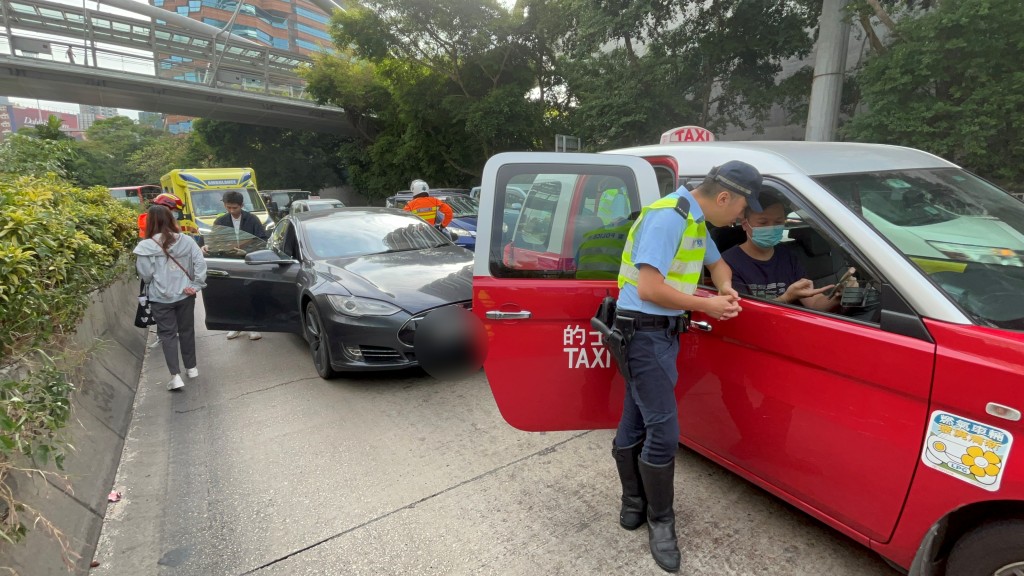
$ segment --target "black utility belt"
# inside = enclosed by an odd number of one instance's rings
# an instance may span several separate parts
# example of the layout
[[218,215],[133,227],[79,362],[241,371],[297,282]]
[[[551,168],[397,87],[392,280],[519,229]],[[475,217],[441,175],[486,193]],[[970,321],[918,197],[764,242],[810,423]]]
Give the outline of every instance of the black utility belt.
[[616,312],[615,326],[620,329],[630,327],[634,330],[639,331],[651,331],[671,329],[683,332],[688,324],[687,319],[688,313],[678,316],[669,316],[650,314],[621,310]]

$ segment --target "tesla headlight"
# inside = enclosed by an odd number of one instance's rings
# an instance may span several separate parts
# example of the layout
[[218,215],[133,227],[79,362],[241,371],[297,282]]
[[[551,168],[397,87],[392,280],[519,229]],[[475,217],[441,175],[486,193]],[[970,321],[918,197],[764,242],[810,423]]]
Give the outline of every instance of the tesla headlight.
[[947,257],[953,260],[1015,266],[1024,266],[1024,252],[1018,251],[1008,248],[993,247],[943,242],[933,241],[928,241],[929,245],[943,253]]
[[354,296],[328,295],[327,298],[336,311],[342,314],[355,317],[370,316],[388,316],[400,312],[400,308],[389,303],[377,300]]

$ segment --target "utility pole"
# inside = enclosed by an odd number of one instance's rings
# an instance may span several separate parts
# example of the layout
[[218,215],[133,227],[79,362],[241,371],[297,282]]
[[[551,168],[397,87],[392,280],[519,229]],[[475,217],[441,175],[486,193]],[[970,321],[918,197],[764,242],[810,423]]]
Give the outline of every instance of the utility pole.
[[844,8],[848,0],[824,0],[820,19],[813,81],[805,135],[806,141],[834,141],[838,121],[851,23],[845,18]]

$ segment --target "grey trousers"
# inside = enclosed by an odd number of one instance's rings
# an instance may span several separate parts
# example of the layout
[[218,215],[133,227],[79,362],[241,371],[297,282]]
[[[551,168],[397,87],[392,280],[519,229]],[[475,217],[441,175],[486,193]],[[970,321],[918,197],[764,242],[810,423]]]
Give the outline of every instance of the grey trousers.
[[152,302],[152,311],[157,327],[157,333],[161,343],[166,363],[171,375],[181,374],[178,359],[179,344],[181,356],[186,368],[194,368],[197,364],[195,346],[194,312],[196,297],[192,296],[173,303],[164,303]]

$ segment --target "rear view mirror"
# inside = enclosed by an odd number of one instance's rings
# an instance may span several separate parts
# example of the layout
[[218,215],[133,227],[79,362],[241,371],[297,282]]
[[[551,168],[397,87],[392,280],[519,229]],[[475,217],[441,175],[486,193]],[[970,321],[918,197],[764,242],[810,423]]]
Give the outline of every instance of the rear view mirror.
[[522,208],[522,204],[520,203],[514,203],[510,206],[515,210],[518,210]]

